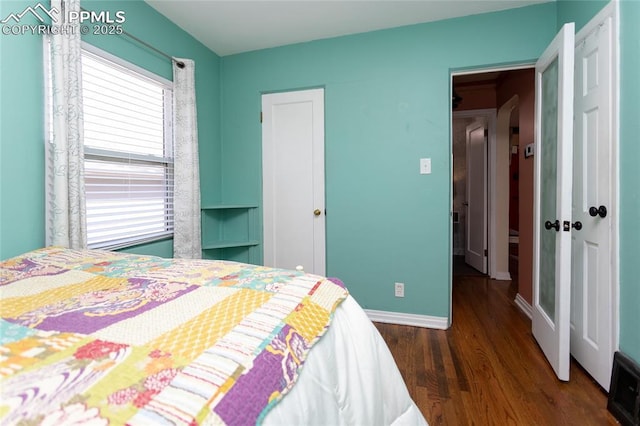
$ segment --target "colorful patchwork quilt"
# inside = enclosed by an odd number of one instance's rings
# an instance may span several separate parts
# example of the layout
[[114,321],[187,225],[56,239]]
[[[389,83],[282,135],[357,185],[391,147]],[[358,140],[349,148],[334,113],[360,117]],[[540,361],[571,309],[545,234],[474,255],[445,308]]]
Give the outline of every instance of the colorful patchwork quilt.
[[299,272],[223,261],[168,259],[103,251],[79,251],[54,247],[34,251],[0,263],[0,424],[43,425],[83,424],[172,425],[218,424],[243,425],[260,423],[267,413],[292,387],[311,348],[326,331],[335,310],[348,293],[344,287],[324,278]]

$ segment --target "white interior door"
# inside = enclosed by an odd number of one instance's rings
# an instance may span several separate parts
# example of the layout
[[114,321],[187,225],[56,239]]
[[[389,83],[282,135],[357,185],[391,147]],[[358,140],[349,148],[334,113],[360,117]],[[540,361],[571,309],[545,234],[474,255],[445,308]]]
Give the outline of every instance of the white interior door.
[[324,89],[307,90],[262,95],[263,129],[263,220],[264,264],[268,266],[290,269],[302,266],[306,272],[325,276],[325,203],[324,180]]
[[613,329],[613,275],[612,265],[615,258],[612,252],[612,199],[614,192],[613,163],[613,98],[612,77],[613,55],[612,20],[610,16],[604,20],[596,22],[595,29],[586,29],[586,35],[579,34],[575,49],[575,103],[573,198],[573,220],[581,222],[581,230],[573,233],[572,251],[573,255],[571,326],[571,354],[597,381],[605,390],[609,388],[614,348]]
[[535,136],[534,203],[534,287],[532,329],[533,334],[560,380],[569,380],[570,350],[571,235],[572,155],[573,131],[573,101],[574,47],[575,27],[573,23],[567,23],[561,30],[544,52],[536,64]]
[[467,210],[466,219],[465,262],[482,273],[487,273],[487,258],[486,254],[487,244],[487,150],[488,128],[486,120],[482,119],[474,122],[466,127],[466,148],[467,170],[466,201]]

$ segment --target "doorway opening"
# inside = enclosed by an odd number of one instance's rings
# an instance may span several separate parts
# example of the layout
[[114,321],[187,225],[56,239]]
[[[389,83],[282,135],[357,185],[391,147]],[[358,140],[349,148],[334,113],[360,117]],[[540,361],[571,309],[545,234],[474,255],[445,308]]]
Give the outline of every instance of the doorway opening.
[[[533,237],[533,157],[528,155],[527,147],[534,142],[535,71],[530,64],[515,68],[452,74],[452,120],[451,127],[453,160],[452,181],[452,262],[453,276],[484,275],[497,280],[513,280],[517,282],[516,304],[529,315],[532,297]],[[487,270],[483,271],[470,265],[464,254],[468,249],[469,233],[480,232],[470,220],[469,190],[470,178],[468,171],[468,147],[467,128],[473,123],[483,119],[488,120],[486,144],[486,189],[487,193],[486,214],[486,242]],[[471,182],[473,188],[478,188],[477,182]]]

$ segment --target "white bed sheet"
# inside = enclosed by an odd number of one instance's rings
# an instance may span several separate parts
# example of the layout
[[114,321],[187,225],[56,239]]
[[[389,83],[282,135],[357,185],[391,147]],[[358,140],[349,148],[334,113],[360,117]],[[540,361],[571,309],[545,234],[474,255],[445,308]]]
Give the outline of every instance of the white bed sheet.
[[386,344],[373,324],[355,300],[350,295],[337,309],[329,329],[311,351],[303,367],[298,381],[289,394],[267,414],[263,425],[324,425],[328,426],[349,425],[427,425],[426,421],[409,394],[395,362]]

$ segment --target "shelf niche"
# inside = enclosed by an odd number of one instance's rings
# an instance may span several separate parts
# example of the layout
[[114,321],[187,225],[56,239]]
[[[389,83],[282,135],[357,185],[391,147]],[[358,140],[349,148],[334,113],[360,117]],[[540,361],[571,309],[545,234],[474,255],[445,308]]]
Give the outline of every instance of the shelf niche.
[[260,241],[258,225],[258,205],[228,204],[220,204],[202,207],[202,242],[203,258],[208,259],[228,260],[256,264],[260,264]]

